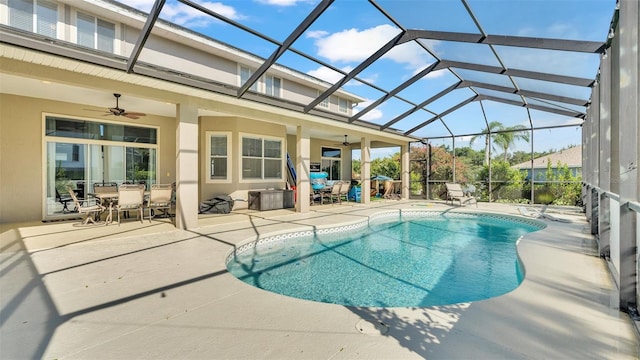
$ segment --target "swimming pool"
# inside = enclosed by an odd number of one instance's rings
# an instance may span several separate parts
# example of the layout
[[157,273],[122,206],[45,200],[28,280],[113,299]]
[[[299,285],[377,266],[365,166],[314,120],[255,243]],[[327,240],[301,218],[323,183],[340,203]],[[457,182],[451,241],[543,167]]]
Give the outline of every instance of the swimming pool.
[[537,221],[500,215],[472,213],[447,213],[424,211],[395,211],[376,215],[364,221],[334,228],[278,235],[245,244],[227,256],[227,268],[235,276],[244,282],[269,291],[302,299],[353,306],[380,307],[421,307],[475,301],[502,295],[515,289],[523,279],[523,272],[516,255],[516,242],[523,234],[544,228],[544,224]]

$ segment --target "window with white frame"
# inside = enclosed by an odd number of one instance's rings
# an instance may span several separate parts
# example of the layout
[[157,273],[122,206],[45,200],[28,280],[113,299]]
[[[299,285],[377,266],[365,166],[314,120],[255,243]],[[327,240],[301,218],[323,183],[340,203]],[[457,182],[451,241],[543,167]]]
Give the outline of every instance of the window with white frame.
[[347,100],[342,98],[338,98],[339,102],[339,111],[345,113],[349,112],[348,111],[348,102]]
[[[319,107],[327,109],[329,108],[329,101],[330,97],[328,96],[327,95],[318,105]],[[322,93],[324,93],[319,90],[318,91],[318,98]]]
[[230,182],[231,180],[230,174],[231,166],[230,159],[231,149],[231,133],[227,132],[206,132],[207,145],[209,161],[207,168],[207,182],[213,183],[218,182]]
[[281,79],[270,75],[266,75],[265,78],[265,91],[266,95],[272,96],[275,97],[281,97]]
[[[247,67],[241,65],[240,70],[240,86],[244,85],[250,78],[254,72],[253,70]],[[255,81],[250,88],[251,91],[257,92],[258,90],[258,81]]]
[[44,0],[8,0],[9,20],[9,26],[23,30],[33,32],[53,38],[57,38],[58,5],[52,1]]
[[327,180],[341,180],[341,149],[334,148],[322,147],[321,150],[321,170],[328,174]]
[[241,135],[242,169],[241,180],[281,180],[283,177],[283,140],[276,138],[265,138],[253,135]]
[[76,38],[77,44],[83,46],[111,53],[114,53],[114,46],[116,35],[115,24],[81,12],[77,12],[76,23]]

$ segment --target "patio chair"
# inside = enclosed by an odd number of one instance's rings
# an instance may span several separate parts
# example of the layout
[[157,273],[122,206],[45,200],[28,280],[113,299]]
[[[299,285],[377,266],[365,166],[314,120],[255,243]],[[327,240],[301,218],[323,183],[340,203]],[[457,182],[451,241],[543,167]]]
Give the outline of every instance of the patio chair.
[[94,183],[93,185],[94,193],[111,193],[118,192],[118,188],[116,183]]
[[451,201],[451,205],[453,205],[454,201],[459,201],[461,206],[468,203],[475,203],[477,208],[478,207],[476,198],[470,195],[466,195],[462,189],[461,185],[457,183],[445,183],[446,188],[447,192],[446,198],[446,202]]
[[338,200],[339,198],[339,203],[341,203],[343,196],[348,203],[349,201],[348,191],[349,192],[351,186],[349,182],[342,182],[341,184]]
[[323,199],[322,203],[324,203],[324,198],[327,198],[333,204],[335,200],[339,200],[340,198],[340,194],[341,182],[334,182],[331,188],[331,191],[324,192],[322,195],[322,199]]
[[162,210],[164,216],[168,216],[168,211],[171,209],[172,203],[173,188],[171,184],[152,184],[149,195],[149,200],[146,205],[149,213],[149,222],[155,215],[155,211]]
[[115,208],[117,212],[118,218],[118,225],[120,225],[120,212],[126,212],[136,210],[138,211],[138,216],[143,223],[143,212],[144,190],[144,185],[121,185],[118,191],[118,200]]
[[[96,203],[95,205],[89,205],[87,200],[79,201],[74,190],[71,186],[67,185],[67,189],[69,194],[73,201],[79,214],[84,214],[85,216],[80,225],[86,225],[90,223],[97,224],[97,222],[93,219],[98,217],[106,208],[100,204]],[[84,202],[86,205],[82,205]]]
[[69,202],[73,202],[73,200],[71,196],[62,196],[58,190],[57,188],[55,189],[56,195],[56,201],[62,204],[63,208],[61,212],[66,213],[66,212],[70,212],[72,210],[69,210],[68,205]]
[[312,184],[310,184],[310,205],[314,205],[317,202],[322,203],[322,196],[320,192],[314,188]]

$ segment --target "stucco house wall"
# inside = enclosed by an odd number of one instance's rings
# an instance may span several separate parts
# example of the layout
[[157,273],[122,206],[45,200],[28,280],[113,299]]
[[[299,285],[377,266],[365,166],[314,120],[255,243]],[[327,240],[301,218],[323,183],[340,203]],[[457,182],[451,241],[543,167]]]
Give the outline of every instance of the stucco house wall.
[[[43,118],[44,114],[53,114],[62,116],[79,117],[86,120],[120,122],[117,118],[111,117],[107,120],[100,118],[90,118],[74,110],[76,104],[0,93],[0,195],[0,223],[42,220],[45,194],[44,162],[45,164]],[[149,125],[158,127],[158,183],[173,183],[175,179],[175,119],[150,115],[137,120],[139,124]]]

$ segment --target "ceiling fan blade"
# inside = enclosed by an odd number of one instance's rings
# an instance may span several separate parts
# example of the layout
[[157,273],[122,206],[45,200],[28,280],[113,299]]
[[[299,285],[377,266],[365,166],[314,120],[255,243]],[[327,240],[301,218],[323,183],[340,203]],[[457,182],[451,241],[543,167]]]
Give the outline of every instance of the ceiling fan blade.
[[125,113],[123,114],[122,115],[122,116],[132,119],[137,119],[140,117],[138,116],[137,116],[131,113]]
[[146,116],[146,114],[145,113],[135,112],[128,112],[128,111],[123,114],[123,115],[127,115],[142,116]]

